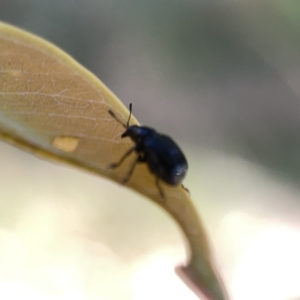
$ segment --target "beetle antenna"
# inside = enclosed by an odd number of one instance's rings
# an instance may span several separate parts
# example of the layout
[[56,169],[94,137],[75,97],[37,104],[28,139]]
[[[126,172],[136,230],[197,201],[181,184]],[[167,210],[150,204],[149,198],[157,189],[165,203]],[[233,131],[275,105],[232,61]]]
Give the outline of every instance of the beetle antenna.
[[127,129],[126,125],[118,118],[112,110],[108,110],[108,113],[118,122],[126,129]]
[[132,113],[132,103],[130,103],[129,106],[129,110],[130,112],[128,120],[126,125],[118,118],[112,110],[108,110],[108,113],[118,122],[126,129],[128,129],[129,125],[129,123]]
[[131,117],[132,111],[132,103],[130,103],[129,106],[129,110],[130,112],[126,127],[126,130],[129,126],[129,122]]

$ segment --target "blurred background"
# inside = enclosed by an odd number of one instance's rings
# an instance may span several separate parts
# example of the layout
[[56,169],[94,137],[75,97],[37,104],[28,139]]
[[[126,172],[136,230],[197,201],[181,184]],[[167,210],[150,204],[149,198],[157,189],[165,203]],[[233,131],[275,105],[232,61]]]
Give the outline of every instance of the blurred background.
[[[190,169],[185,184],[189,189],[210,236],[217,265],[234,300],[291,300],[300,297],[300,92],[300,2],[295,0],[275,1],[252,0],[236,1],[173,0],[148,1],[92,0],[84,2],[77,0],[0,0],[0,20],[17,26],[43,37],[63,49],[96,75],[127,105],[132,101],[135,115],[142,124],[150,125],[171,136],[181,145],[189,160]],[[1,167],[0,172],[0,291],[3,299],[106,299],[110,300],[125,299],[143,300],[147,299],[198,299],[174,274],[174,267],[184,263],[186,259],[183,237],[174,222],[153,204],[125,188],[73,168],[46,162],[0,142]]]

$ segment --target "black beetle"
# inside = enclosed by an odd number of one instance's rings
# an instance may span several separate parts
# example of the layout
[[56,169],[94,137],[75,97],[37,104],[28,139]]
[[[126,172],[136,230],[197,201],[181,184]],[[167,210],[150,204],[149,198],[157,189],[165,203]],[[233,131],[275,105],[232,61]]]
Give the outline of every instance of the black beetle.
[[[113,111],[109,110],[109,114],[114,118],[125,128],[125,132],[121,136],[121,138],[130,137],[135,144],[135,146],[130,149],[123,155],[119,161],[110,165],[109,168],[113,169],[119,167],[128,156],[134,151],[137,153],[137,157],[130,169],[127,175],[123,180],[124,185],[130,178],[137,163],[142,162],[147,163],[150,170],[156,177],[156,184],[162,199],[165,198],[164,193],[159,183],[159,179],[170,185],[175,186],[181,184],[186,174],[188,167],[187,161],[182,151],[173,140],[169,137],[156,132],[153,128],[135,125],[129,126],[129,122],[132,114],[132,104],[130,103],[129,108],[130,114],[126,125],[117,117]],[[186,190],[187,190],[183,185],[181,186]]]

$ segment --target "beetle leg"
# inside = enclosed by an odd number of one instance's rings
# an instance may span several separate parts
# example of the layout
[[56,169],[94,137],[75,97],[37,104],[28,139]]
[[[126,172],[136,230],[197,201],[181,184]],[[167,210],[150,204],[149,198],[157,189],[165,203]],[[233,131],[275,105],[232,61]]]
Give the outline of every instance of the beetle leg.
[[126,184],[132,175],[137,163],[138,163],[139,159],[139,156],[134,162],[131,167],[128,173],[124,179],[122,181],[123,184]]
[[190,195],[190,193],[188,189],[182,184],[181,183],[182,188]]
[[160,195],[162,201],[165,201],[165,195],[161,186],[159,182],[159,180],[157,176],[156,179],[156,185],[159,191]]
[[140,153],[138,159],[139,162],[146,162],[147,158],[147,157],[144,153]]
[[123,162],[132,152],[136,150],[136,147],[132,147],[134,148],[129,149],[121,158],[118,162],[110,164],[108,167],[110,169],[114,169],[120,166]]

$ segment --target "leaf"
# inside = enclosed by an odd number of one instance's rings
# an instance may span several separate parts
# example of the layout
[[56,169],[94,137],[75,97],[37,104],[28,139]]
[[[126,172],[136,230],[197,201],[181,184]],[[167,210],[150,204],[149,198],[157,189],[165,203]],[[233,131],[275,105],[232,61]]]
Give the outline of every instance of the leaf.
[[[125,123],[129,112],[114,94],[98,79],[69,56],[53,45],[33,35],[4,23],[0,23],[0,137],[6,141],[40,156],[65,162],[106,177],[120,183],[131,166],[134,155],[115,170],[109,170],[108,165],[119,160],[122,155],[133,145],[129,139],[121,139],[124,128],[107,113],[109,109],[115,112]],[[201,291],[209,300],[219,300],[228,299],[224,288],[214,269],[209,245],[205,231],[194,206],[187,192],[181,187],[170,187],[162,184],[166,197],[166,201],[161,201],[155,182],[155,178],[149,171],[145,164],[140,164],[136,168],[132,177],[126,186],[146,196],[159,205],[174,217],[186,236],[190,247],[190,261],[188,266],[178,268],[178,272],[197,292]],[[130,124],[138,124],[133,116]]]

